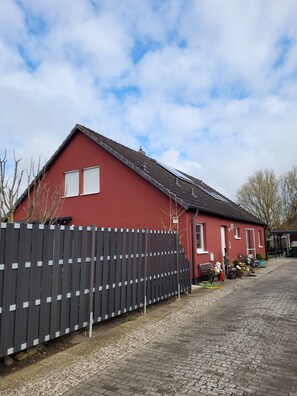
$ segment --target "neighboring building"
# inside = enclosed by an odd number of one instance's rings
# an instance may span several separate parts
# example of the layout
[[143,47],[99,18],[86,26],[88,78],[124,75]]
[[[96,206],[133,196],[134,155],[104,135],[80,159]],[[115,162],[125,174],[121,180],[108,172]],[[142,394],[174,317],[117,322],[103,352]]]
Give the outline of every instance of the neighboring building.
[[[100,227],[125,228],[145,228],[163,230],[175,229],[176,225],[173,218],[178,217],[179,235],[188,257],[192,264],[193,278],[201,276],[198,265],[199,263],[222,261],[226,252],[232,261],[239,254],[253,254],[260,253],[266,257],[265,242],[265,224],[242,208],[207,185],[202,181],[178,171],[146,156],[143,150],[135,151],[80,125],[76,125],[69,135],[46,165],[46,183],[53,188],[60,182],[65,188],[65,200],[59,217],[64,224],[87,225],[95,224]],[[25,218],[26,202],[26,194],[19,201],[15,214],[15,221],[21,221]]]
[[270,236],[267,240],[267,249],[270,254],[281,255],[285,253],[288,256],[292,256],[297,257],[297,230],[274,230],[270,232]]

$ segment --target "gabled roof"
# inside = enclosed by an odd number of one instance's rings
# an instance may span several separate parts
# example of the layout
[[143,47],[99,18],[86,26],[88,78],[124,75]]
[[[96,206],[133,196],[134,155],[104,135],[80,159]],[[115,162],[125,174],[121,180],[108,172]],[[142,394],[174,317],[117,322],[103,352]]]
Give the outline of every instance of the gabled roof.
[[[77,124],[59,148],[45,166],[46,170],[50,168],[52,164],[61,153],[66,146],[78,132],[82,133],[134,171],[187,210],[199,210],[200,213],[210,214],[235,220],[264,225],[266,224],[229,199],[210,187],[202,181],[191,176],[162,164],[140,152],[129,148],[89,129],[81,125]],[[19,203],[25,198],[21,197]]]
[[74,130],[78,129],[100,146],[106,150],[156,187],[176,201],[183,207],[188,210],[198,210],[202,212],[230,218],[231,219],[261,224],[265,224],[241,207],[213,189],[202,181],[195,178],[182,172],[178,172],[173,169],[162,164],[138,151],[133,150],[125,146],[103,136],[81,125],[77,125]]

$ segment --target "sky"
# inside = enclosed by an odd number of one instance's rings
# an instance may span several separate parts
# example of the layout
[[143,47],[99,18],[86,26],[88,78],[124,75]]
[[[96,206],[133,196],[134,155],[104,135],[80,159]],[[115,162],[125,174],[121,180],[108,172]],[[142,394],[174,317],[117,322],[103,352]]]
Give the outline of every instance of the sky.
[[2,157],[5,149],[11,157],[13,150],[25,169],[31,160],[44,162],[49,159],[77,123],[81,124],[136,150],[141,146],[149,156],[198,178],[230,198],[235,199],[237,190],[259,169],[272,169],[278,177],[296,165],[297,129],[297,0],[46,0],[0,0],[0,152]]

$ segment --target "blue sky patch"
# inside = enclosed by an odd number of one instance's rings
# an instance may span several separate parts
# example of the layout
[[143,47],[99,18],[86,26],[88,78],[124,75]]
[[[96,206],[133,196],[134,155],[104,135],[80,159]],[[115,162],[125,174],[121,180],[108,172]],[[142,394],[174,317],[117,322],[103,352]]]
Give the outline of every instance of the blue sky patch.
[[19,53],[21,56],[28,71],[33,72],[37,69],[40,63],[36,61],[33,61],[27,53],[27,52],[24,46],[20,45],[19,44],[18,49]]
[[142,39],[144,40],[136,40],[134,46],[133,45],[131,56],[134,63],[135,64],[136,64],[149,52],[153,52],[161,48],[162,47],[160,42],[146,39]]
[[19,6],[22,10],[25,16],[25,22],[27,26],[28,30],[28,33],[33,36],[44,36],[48,31],[48,25],[45,20],[41,15],[37,15],[33,13],[32,13],[30,9],[26,7],[22,1],[16,1]]
[[292,41],[288,36],[284,36],[279,40],[277,44],[277,48],[278,52],[277,57],[273,65],[273,69],[278,69],[282,67],[286,62],[288,58],[288,54],[293,44]]
[[249,95],[249,91],[241,81],[237,80],[237,81],[230,82],[226,85],[221,86],[217,84],[213,85],[210,91],[210,95],[211,99],[217,99],[224,98],[241,100],[247,98]]
[[110,92],[119,100],[123,100],[128,96],[139,96],[140,94],[140,90],[138,87],[134,86],[124,86],[126,87],[117,88],[113,88],[108,91],[109,92]]

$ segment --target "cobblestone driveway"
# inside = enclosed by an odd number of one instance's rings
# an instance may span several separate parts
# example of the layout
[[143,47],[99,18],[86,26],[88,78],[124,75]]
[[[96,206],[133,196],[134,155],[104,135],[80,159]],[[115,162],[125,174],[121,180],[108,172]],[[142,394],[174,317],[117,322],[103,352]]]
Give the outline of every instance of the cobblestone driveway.
[[287,259],[278,269],[260,277],[237,281],[231,292],[225,293],[201,312],[193,307],[193,315],[187,315],[181,323],[173,323],[165,332],[98,373],[71,391],[67,392],[64,396],[109,395],[215,395],[266,395],[276,396],[297,395],[297,261]]

